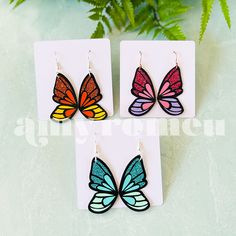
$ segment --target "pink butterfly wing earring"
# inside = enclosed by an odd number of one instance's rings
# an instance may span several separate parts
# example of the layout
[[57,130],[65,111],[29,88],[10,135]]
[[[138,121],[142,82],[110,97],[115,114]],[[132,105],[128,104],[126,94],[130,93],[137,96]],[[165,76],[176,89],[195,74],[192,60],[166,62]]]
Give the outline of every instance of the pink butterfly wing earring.
[[[183,86],[180,69],[178,65],[177,57],[177,53],[175,51],[176,58],[176,65],[167,73],[160,86],[157,97],[157,100],[161,108],[168,114],[172,116],[176,116],[183,113],[184,109],[177,97],[183,92],[182,86]],[[141,61],[142,59],[142,53],[140,50],[140,66],[136,70],[136,71],[132,85],[131,93],[137,97],[134,101],[129,108],[129,114],[136,116],[142,116],[146,114],[151,110],[154,105],[156,101],[155,90],[152,82],[150,77],[146,71],[142,67]]]
[[166,75],[161,84],[160,87],[158,94],[157,99],[161,107],[166,113],[170,115],[175,116],[182,114],[184,111],[184,109],[177,97],[181,94],[183,93],[183,91],[182,86],[183,86],[180,68],[178,65],[177,54],[174,50],[174,52],[176,56],[176,66],[171,69]]
[[142,64],[142,53],[143,52],[139,51],[140,55],[140,64],[139,66],[136,70],[132,85],[131,93],[136,97],[137,97],[134,101],[130,106],[129,109],[129,113],[132,115],[136,116],[140,116],[144,115],[150,111],[154,105],[156,101],[156,99],[154,87],[150,77],[147,72],[143,69]]

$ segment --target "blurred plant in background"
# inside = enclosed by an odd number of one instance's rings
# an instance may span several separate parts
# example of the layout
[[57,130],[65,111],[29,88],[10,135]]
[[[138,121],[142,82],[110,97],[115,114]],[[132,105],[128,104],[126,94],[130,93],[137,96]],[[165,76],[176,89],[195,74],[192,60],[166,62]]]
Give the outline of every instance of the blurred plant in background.
[[[172,40],[184,40],[186,37],[179,23],[183,20],[183,14],[191,9],[191,5],[185,5],[182,0],[78,0],[78,2],[85,2],[91,5],[91,9],[88,17],[97,23],[96,28],[90,38],[102,38],[107,32],[111,32],[114,25],[118,30],[132,31],[136,31],[140,34],[152,34],[153,39],[157,38],[160,34],[166,38]],[[229,28],[231,27],[230,12],[227,0],[202,0],[202,13],[200,26],[199,41],[202,41],[211,15],[214,3],[219,1],[224,18]],[[16,8],[24,2],[29,0],[9,0],[10,3]]]

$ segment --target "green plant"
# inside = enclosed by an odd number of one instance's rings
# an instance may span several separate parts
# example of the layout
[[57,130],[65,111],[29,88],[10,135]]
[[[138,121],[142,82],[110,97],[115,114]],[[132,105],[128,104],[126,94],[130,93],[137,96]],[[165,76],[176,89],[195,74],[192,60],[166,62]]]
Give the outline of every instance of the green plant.
[[[207,27],[208,22],[210,18],[213,6],[215,2],[215,0],[202,0],[202,10],[201,25],[200,32],[199,41],[202,41],[204,35]],[[225,19],[229,28],[231,28],[231,22],[229,9],[228,5],[227,0],[218,0],[221,6],[221,9]]]
[[[93,38],[103,38],[107,31],[112,32],[113,24],[118,30],[132,31],[136,31],[140,34],[152,34],[153,39],[158,37],[161,33],[165,37],[171,40],[180,40],[186,38],[179,23],[183,20],[183,14],[187,12],[191,7],[185,5],[182,0],[78,0],[78,2],[85,2],[91,5],[91,9],[89,12],[89,18],[97,23],[96,29],[91,36]],[[216,0],[202,0],[202,13],[200,30],[199,41],[202,41],[210,18],[213,6]],[[231,27],[230,13],[227,0],[218,0],[221,6],[222,12],[229,28]],[[27,0],[10,0],[10,4],[13,4],[15,8]]]
[[27,0],[9,0],[9,3],[14,5],[14,9],[15,8]]

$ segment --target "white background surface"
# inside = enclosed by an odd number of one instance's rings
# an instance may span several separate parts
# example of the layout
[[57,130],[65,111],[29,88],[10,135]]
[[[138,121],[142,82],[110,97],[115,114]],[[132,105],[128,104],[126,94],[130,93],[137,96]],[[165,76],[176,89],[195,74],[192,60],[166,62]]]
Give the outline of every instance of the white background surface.
[[[44,41],[35,43],[35,60],[36,80],[37,90],[38,112],[38,116],[40,120],[46,120],[50,119],[50,115],[58,104],[52,100],[53,92],[56,76],[56,60],[55,53],[60,64],[62,73],[67,77],[72,84],[78,97],[78,93],[83,80],[88,73],[88,53],[91,49],[90,57],[91,71],[94,75],[102,93],[103,97],[99,103],[107,112],[109,116],[113,115],[113,104],[112,85],[110,41],[107,39],[88,39],[86,40],[49,41]],[[83,117],[83,116],[78,110],[73,118],[75,119]]]
[[[127,119],[123,120],[112,120],[93,122],[78,122],[75,130],[76,142],[76,162],[77,184],[77,200],[79,209],[87,209],[89,203],[96,191],[91,190],[88,185],[89,183],[89,175],[91,167],[91,163],[95,153],[94,134],[93,130],[96,129],[98,149],[100,154],[99,158],[103,160],[109,167],[116,181],[117,186],[119,186],[122,175],[127,165],[138,153],[137,151],[139,136],[141,136],[142,156],[147,176],[148,185],[142,189],[143,192],[150,202],[151,206],[156,205],[161,205],[163,202],[162,186],[161,169],[160,153],[159,134],[159,122],[155,120],[145,119],[140,120],[134,119]],[[114,206],[115,207],[120,208],[125,206],[119,196]]]
[[[136,98],[131,92],[132,84],[136,70],[139,65],[140,57],[139,51],[142,51],[142,66],[148,73],[151,79],[155,89],[156,97],[161,83],[165,76],[175,65],[176,55],[172,52],[175,51],[178,55],[178,62],[181,72],[183,84],[183,93],[178,97],[184,108],[184,112],[177,117],[195,117],[195,43],[191,41],[140,41],[122,41],[120,44],[120,117],[134,117],[128,111],[129,107]],[[172,117],[164,112],[159,105],[157,101],[152,110],[142,117]]]

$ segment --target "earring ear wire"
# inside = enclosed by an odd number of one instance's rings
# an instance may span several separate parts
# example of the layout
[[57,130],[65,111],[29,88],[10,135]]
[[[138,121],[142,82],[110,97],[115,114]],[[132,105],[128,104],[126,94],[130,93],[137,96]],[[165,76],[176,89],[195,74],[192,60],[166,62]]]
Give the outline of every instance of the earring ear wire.
[[58,55],[56,51],[55,50],[54,54],[56,62],[56,68],[57,72],[60,72],[61,70],[61,66],[58,59]]
[[176,58],[175,63],[176,63],[176,67],[178,67],[178,56],[176,51],[173,51],[174,55],[175,53]]
[[92,61],[90,59],[92,51],[90,49],[88,52],[88,67],[89,75],[91,75],[91,65],[90,61]]
[[139,51],[140,57],[139,63],[139,67],[142,68],[142,51]]
[[140,155],[140,161],[142,158],[142,148],[141,137],[141,133],[139,132],[137,139],[137,150],[139,157]]
[[93,137],[94,135],[94,153],[95,161],[97,161],[97,157],[99,157],[98,146],[96,138],[96,133],[95,131]]

